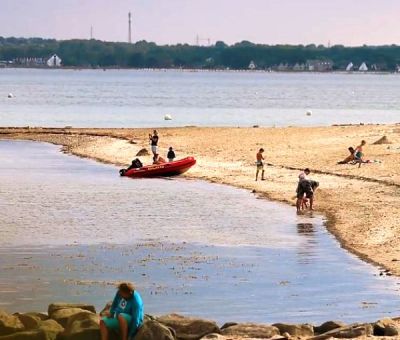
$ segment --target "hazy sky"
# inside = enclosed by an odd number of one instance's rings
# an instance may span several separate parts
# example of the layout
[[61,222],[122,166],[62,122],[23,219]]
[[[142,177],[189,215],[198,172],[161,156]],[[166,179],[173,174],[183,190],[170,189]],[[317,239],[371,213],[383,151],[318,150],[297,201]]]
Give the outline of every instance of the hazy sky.
[[332,44],[358,45],[367,44],[400,44],[400,0],[0,0],[0,36],[48,37],[60,39],[81,38],[89,38],[91,24],[94,28],[94,38],[102,40],[127,41],[127,11],[133,12],[133,39],[153,41],[160,43],[195,43],[197,33],[201,38],[210,38],[212,42],[220,40],[230,43],[246,40],[269,44],[285,43],[296,44],[318,43],[326,45],[330,40]]

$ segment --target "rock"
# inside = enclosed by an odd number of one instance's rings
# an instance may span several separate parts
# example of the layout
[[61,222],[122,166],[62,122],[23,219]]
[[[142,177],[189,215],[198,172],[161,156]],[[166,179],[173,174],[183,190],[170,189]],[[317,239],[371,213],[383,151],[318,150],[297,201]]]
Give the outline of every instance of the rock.
[[25,330],[33,330],[39,328],[40,322],[41,324],[41,319],[31,315],[23,314],[15,313],[17,314],[14,314],[21,322],[24,326]]
[[149,151],[145,148],[141,149],[136,155],[137,156],[146,156],[150,155]]
[[53,333],[57,334],[63,332],[64,330],[64,328],[58,323],[54,320],[49,319],[49,320],[42,321],[39,327],[39,329],[43,330],[48,333]]
[[211,333],[220,333],[220,329],[214,321],[199,319],[185,317],[177,314],[170,314],[156,318],[157,321],[171,328],[176,332],[176,336],[178,340],[200,339],[204,336]]
[[396,323],[391,319],[388,318],[377,321],[376,323],[372,324],[373,330],[373,335],[376,336],[395,336],[399,335],[399,330],[396,325]]
[[241,336],[251,338],[271,338],[275,336],[280,335],[280,332],[278,328],[273,326],[257,324],[249,323],[243,323],[232,326],[226,328],[221,331],[222,335],[235,336]]
[[332,330],[346,326],[343,322],[337,321],[328,321],[316,327],[314,327],[314,330],[315,334],[323,334]]
[[50,304],[48,307],[48,314],[50,318],[52,318],[52,314],[57,311],[61,309],[79,308],[85,310],[89,311],[93,313],[96,313],[96,309],[95,308],[93,305],[85,304],[64,303],[53,303],[55,304]]
[[393,144],[388,140],[387,136],[384,136],[382,137],[373,143],[371,144],[375,145],[388,144]]
[[34,312],[27,312],[29,313],[24,313],[24,315],[32,316],[36,318],[41,320],[42,321],[48,320],[49,318],[47,314]]
[[338,339],[347,338],[356,338],[361,336],[370,337],[373,333],[373,327],[369,324],[356,324],[352,325],[339,328],[333,330],[320,335],[309,338],[309,340],[323,340],[332,338],[340,338]]
[[307,337],[314,336],[314,330],[312,325],[306,324],[302,324],[298,325],[294,324],[287,324],[277,323],[272,325],[273,326],[278,328],[280,332],[280,334],[287,333],[291,336],[303,337]]
[[52,319],[58,322],[61,326],[66,327],[68,322],[71,317],[77,314],[85,313],[87,314],[96,315],[96,314],[80,308],[66,308],[64,309],[60,309],[56,311],[51,314],[51,319]]
[[176,340],[175,332],[168,327],[154,320],[150,320],[145,322],[140,328],[134,338],[136,340]]
[[237,325],[239,323],[233,322],[228,322],[226,323],[220,328],[221,330],[229,327]]
[[65,328],[64,332],[62,332],[58,338],[61,340],[100,340],[99,323],[99,316],[93,313],[87,311],[83,311],[83,312],[72,315],[68,320],[67,324]]
[[11,315],[1,310],[0,311],[0,336],[9,335],[9,334],[24,330],[24,326],[17,316]]
[[42,330],[33,330],[29,331],[26,331],[14,333],[6,336],[0,336],[0,340],[55,340],[55,338],[51,338]]

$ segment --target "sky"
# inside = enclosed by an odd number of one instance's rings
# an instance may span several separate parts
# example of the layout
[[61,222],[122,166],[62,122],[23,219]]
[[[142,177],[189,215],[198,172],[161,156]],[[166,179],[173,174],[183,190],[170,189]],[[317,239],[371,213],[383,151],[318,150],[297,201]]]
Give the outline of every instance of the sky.
[[200,44],[214,43],[219,40],[230,44],[246,40],[257,43],[272,44],[308,44],[312,43],[327,45],[343,44],[348,46],[394,44],[400,44],[400,27],[399,22],[400,0],[0,0],[0,36],[33,37],[64,39],[80,38],[89,39],[92,25],[94,38],[109,41],[128,41],[128,12],[131,11],[133,16],[133,41],[144,40],[153,41],[159,44],[196,43],[196,36],[200,37]]

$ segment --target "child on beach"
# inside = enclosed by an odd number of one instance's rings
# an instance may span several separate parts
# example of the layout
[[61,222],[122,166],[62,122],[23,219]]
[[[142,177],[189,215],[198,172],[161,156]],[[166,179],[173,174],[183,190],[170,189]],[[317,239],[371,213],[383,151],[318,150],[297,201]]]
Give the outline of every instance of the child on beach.
[[256,168],[257,166],[256,175],[256,182],[258,179],[258,175],[261,170],[261,180],[263,181],[265,180],[264,175],[265,172],[264,167],[264,159],[263,154],[264,150],[262,147],[256,155]]
[[359,164],[359,167],[361,167],[361,164],[366,162],[363,159],[364,155],[363,151],[363,147],[366,145],[366,141],[364,140],[362,140],[360,145],[358,146],[357,147],[354,152],[354,161]]
[[100,328],[101,340],[107,340],[111,331],[116,331],[122,340],[128,340],[128,337],[133,338],[139,328],[143,324],[144,316],[143,303],[140,295],[131,283],[122,283],[118,285],[118,290],[115,296],[109,312],[106,312],[106,316],[100,320]]
[[175,153],[172,147],[170,147],[168,152],[167,157],[169,162],[173,162],[176,157]]

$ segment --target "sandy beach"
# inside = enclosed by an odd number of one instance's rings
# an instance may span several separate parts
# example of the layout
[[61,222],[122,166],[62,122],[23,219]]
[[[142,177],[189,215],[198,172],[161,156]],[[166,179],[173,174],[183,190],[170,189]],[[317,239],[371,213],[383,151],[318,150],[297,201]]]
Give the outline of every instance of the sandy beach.
[[[202,128],[192,127],[159,129],[161,154],[165,155],[169,146],[173,146],[179,159],[192,154],[199,163],[185,176],[243,188],[257,192],[260,196],[294,205],[294,198],[299,171],[307,166],[312,169],[311,178],[321,182],[316,197],[315,213],[323,213],[327,218],[327,227],[338,239],[342,246],[365,260],[385,268],[395,275],[400,275],[400,241],[398,237],[400,226],[400,125],[355,125],[314,128]],[[149,129],[79,129],[71,128],[61,129],[39,128],[0,128],[0,138],[41,141],[61,145],[64,152],[122,166],[128,165],[142,147],[149,149],[148,138]],[[355,165],[337,165],[336,163],[347,156],[349,146],[357,146],[362,139],[366,140],[365,154],[372,162],[359,168]],[[255,154],[260,147],[265,148],[266,168],[266,181],[255,182]],[[388,138],[389,144],[372,144],[384,136]],[[144,163],[150,163],[151,157],[140,157]]]

